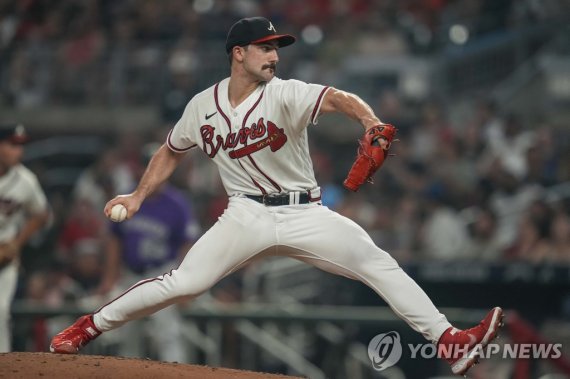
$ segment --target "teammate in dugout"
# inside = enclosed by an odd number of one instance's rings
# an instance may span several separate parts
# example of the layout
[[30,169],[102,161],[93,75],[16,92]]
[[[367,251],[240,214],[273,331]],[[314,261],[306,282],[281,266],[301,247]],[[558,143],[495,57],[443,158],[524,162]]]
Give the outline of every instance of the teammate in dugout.
[[11,351],[11,335],[9,326],[10,314],[10,305],[16,290],[20,255],[22,248],[34,234],[46,224],[49,214],[47,201],[44,193],[35,175],[28,169],[20,163],[24,149],[23,145],[29,139],[23,126],[18,124],[0,125],[0,353]]
[[252,259],[270,255],[289,256],[335,274],[361,281],[378,293],[402,319],[448,354],[447,359],[454,373],[463,374],[477,361],[477,344],[485,346],[496,337],[502,321],[502,310],[496,306],[477,326],[464,331],[454,328],[423,291],[398,265],[390,255],[375,245],[367,233],[357,224],[322,205],[309,154],[306,126],[317,123],[319,115],[334,112],[342,113],[361,124],[365,129],[355,162],[345,182],[346,187],[355,191],[383,164],[396,131],[393,126],[381,122],[370,107],[356,95],[330,87],[293,80],[281,80],[275,76],[279,48],[294,44],[295,37],[277,33],[273,24],[263,17],[241,19],[232,26],[227,36],[226,48],[231,64],[231,76],[193,97],[164,144],[153,157],[135,191],[109,200],[104,211],[108,217],[114,204],[122,204],[128,209],[128,219],[136,213],[147,196],[169,177],[186,152],[198,146],[216,163],[229,198],[228,207],[215,225],[196,242],[178,268],[160,276],[136,283],[123,294],[91,314],[83,316],[52,339],[50,351],[60,353],[77,353],[79,349],[102,333],[119,327],[129,321],[144,317],[172,304],[197,297],[226,276],[244,266]]

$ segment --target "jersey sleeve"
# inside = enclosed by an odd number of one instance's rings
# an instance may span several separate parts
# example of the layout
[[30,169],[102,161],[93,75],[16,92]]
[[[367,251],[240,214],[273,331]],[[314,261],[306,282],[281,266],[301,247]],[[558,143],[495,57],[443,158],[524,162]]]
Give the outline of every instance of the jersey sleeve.
[[46,197],[43,190],[40,185],[36,177],[34,176],[29,178],[30,182],[30,190],[28,199],[25,206],[26,210],[29,214],[38,214],[44,212],[48,209],[48,205]]
[[320,108],[325,94],[330,87],[317,84],[310,84],[297,80],[289,80],[284,83],[282,93],[283,99],[293,125],[297,125],[300,130],[311,123],[317,124]]
[[168,147],[175,152],[182,153],[187,151],[196,146],[196,143],[192,139],[191,134],[191,130],[194,119],[194,103],[192,99],[187,105],[181,118],[180,119],[169,133],[166,142]]

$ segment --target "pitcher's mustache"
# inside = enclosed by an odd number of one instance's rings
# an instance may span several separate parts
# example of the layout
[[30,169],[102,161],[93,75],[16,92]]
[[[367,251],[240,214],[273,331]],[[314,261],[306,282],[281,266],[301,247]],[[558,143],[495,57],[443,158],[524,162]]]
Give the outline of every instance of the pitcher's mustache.
[[274,70],[276,69],[276,65],[274,62],[273,64],[269,64],[262,66],[262,68],[263,70],[269,68],[273,69]]

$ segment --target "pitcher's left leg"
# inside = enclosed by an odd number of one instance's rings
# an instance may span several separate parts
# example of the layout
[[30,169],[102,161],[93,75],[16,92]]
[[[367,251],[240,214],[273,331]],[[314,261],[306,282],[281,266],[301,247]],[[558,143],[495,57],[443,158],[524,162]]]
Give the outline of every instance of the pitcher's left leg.
[[426,339],[436,342],[446,329],[452,326],[444,315],[439,312],[424,291],[404,272],[390,255],[375,245],[367,233],[354,222],[324,207],[314,207],[299,212],[289,211],[287,215],[291,221],[279,234],[279,244],[294,248],[288,252],[282,250],[285,254],[304,261],[326,271],[358,280],[369,286],[383,298],[400,318],[404,320],[415,330],[423,334]]

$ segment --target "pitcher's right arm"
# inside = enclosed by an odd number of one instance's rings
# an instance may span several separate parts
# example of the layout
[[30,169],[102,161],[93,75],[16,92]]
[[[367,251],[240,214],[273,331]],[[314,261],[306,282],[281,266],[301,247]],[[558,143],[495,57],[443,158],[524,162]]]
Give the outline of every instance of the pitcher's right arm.
[[127,208],[127,219],[129,219],[139,210],[142,203],[148,195],[155,191],[158,187],[168,179],[178,164],[185,154],[172,151],[166,144],[163,144],[152,157],[136,189],[130,194],[117,196],[108,202],[104,208],[104,212],[107,217],[110,217],[112,207],[117,204],[121,204]]

